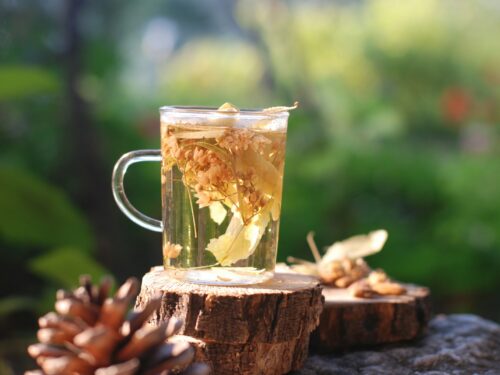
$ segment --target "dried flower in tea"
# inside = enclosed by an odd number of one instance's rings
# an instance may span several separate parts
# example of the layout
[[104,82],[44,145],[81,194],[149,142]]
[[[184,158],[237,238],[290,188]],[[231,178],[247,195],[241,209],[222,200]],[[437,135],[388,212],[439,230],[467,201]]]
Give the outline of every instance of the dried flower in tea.
[[182,249],[182,246],[178,244],[171,244],[170,242],[166,242],[163,247],[163,256],[166,258],[174,258],[178,257]]

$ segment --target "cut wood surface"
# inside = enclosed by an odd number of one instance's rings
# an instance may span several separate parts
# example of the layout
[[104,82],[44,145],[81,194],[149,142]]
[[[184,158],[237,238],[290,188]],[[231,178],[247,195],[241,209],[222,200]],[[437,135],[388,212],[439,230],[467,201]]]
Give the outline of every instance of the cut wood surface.
[[406,284],[407,294],[398,296],[382,296],[368,299],[352,297],[348,290],[329,287],[324,287],[323,292],[325,302],[319,325],[312,335],[311,344],[315,351],[324,353],[332,351],[365,346],[409,340],[418,336],[424,331],[431,316],[431,311],[429,297],[430,292],[427,288]]
[[277,273],[273,279],[261,284],[246,286],[220,286],[202,285],[178,281],[168,276],[162,267],[156,267],[144,276],[141,291],[136,303],[136,308],[142,308],[154,294],[160,292],[162,296],[161,307],[150,322],[156,324],[170,317],[181,318],[184,322],[181,334],[208,341],[232,344],[243,344],[251,342],[266,343],[276,343],[289,341],[301,337],[303,332],[310,332],[317,326],[322,306],[321,287],[316,279],[308,276],[284,273]]

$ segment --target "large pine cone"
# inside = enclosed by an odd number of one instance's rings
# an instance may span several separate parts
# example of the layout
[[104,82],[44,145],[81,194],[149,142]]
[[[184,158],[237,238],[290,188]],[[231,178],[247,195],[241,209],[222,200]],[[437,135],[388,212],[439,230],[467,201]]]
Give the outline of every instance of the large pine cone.
[[111,286],[111,278],[104,278],[99,285],[92,285],[90,277],[82,276],[80,280],[80,287],[72,292],[58,291],[56,297],[55,312],[50,312],[38,320],[40,328],[37,335],[40,342],[28,347],[28,353],[35,359],[41,370],[30,371],[25,375],[144,375],[163,374],[204,375],[210,372],[205,364],[190,364],[194,356],[194,349],[186,342],[166,342],[166,339],[175,334],[183,323],[172,318],[156,328],[145,324],[150,315],[156,311],[160,304],[160,297],[153,298],[143,310],[128,313],[130,304],[137,294],[139,284],[136,278],[129,278],[118,290],[112,299],[108,297]]

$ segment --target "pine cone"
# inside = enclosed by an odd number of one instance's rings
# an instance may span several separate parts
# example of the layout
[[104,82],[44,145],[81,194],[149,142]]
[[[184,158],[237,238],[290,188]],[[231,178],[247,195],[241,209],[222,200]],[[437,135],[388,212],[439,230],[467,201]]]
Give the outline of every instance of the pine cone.
[[112,282],[110,278],[104,278],[99,285],[92,285],[90,277],[82,276],[80,280],[80,287],[72,292],[58,291],[56,295],[55,312],[51,312],[40,318],[37,337],[40,342],[29,346],[28,352],[35,360],[42,370],[29,371],[25,375],[146,375],[161,374],[204,375],[210,372],[205,364],[190,364],[194,356],[194,349],[186,342],[164,342],[177,332],[182,324],[179,320],[171,319],[156,327],[145,324],[148,318],[160,307],[160,295],[152,299],[142,311],[134,311],[127,314],[130,304],[137,294],[139,284],[136,278],[130,278],[121,286],[113,297],[108,297]]

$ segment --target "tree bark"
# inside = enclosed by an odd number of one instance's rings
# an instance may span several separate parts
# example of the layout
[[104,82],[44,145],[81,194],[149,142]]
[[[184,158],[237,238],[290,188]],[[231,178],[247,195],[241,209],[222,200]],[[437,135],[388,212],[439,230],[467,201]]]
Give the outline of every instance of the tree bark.
[[324,353],[356,347],[360,347],[409,340],[416,338],[423,333],[431,316],[430,294],[427,288],[410,285],[405,285],[408,294],[399,296],[382,296],[368,299],[352,297],[347,289],[340,289],[328,287],[324,287],[323,292],[325,303],[318,328],[313,333],[311,339],[311,345],[314,351]]
[[196,351],[195,358],[196,361],[206,363],[210,365],[212,369],[212,374],[223,375],[231,375],[235,374],[248,375],[266,375],[285,374],[291,371],[300,369],[308,356],[309,333],[304,332],[301,337],[288,341],[273,344],[265,343],[228,344],[201,340],[186,336],[179,335],[173,339],[189,341]]

